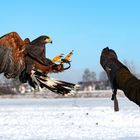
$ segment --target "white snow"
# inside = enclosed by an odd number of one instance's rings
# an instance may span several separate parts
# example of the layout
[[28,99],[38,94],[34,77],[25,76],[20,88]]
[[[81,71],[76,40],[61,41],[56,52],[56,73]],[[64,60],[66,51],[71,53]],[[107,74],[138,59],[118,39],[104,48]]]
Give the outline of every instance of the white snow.
[[114,112],[113,107],[113,102],[109,98],[103,99],[98,99],[0,99],[0,140],[114,140],[112,139],[119,140],[140,140],[140,108],[136,105],[129,101],[125,99],[119,99],[120,108],[120,112]]

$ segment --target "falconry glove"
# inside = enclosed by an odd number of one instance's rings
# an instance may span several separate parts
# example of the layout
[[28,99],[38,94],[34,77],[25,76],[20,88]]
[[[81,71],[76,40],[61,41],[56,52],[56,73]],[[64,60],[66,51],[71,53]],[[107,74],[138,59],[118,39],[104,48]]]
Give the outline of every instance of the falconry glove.
[[116,74],[119,69],[123,68],[123,67],[127,69],[127,67],[125,67],[122,63],[118,61],[118,59],[117,55],[114,50],[110,49],[107,47],[103,49],[100,57],[100,63],[106,72],[111,85],[112,91],[113,91],[112,98],[110,99],[114,100],[114,106],[115,104],[114,108],[116,112],[117,111],[119,110],[117,103],[118,104],[116,96],[118,87],[116,81]]

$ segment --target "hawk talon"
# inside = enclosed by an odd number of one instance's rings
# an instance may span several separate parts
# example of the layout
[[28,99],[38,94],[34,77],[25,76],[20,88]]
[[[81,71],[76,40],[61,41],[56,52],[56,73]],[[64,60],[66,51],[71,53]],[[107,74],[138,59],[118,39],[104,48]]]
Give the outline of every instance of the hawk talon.
[[62,63],[61,57],[62,58],[64,54],[59,54],[59,55],[53,58],[52,62],[57,62]]
[[68,63],[69,65],[71,61],[70,60],[70,59],[73,53],[73,50],[67,55],[66,56],[63,60],[62,58],[63,63]]
[[70,61],[66,59],[61,59],[62,63],[66,63],[70,64],[71,61]]

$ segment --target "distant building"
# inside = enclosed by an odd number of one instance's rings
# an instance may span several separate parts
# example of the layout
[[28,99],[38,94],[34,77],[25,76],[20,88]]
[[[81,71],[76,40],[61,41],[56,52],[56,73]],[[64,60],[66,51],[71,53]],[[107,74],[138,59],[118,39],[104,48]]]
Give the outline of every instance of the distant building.
[[108,81],[93,81],[95,82],[91,81],[89,81],[85,82],[81,81],[77,83],[80,85],[80,90],[83,91],[88,91],[101,90],[106,90],[110,89],[110,86]]
[[90,81],[86,82],[80,81],[82,82],[77,83],[80,85],[80,90],[85,91],[91,91],[95,90],[95,83]]

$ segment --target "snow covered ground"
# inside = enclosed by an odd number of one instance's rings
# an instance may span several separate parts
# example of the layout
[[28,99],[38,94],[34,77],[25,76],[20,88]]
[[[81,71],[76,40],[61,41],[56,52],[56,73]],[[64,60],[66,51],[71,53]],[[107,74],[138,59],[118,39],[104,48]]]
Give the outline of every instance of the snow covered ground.
[[109,98],[103,99],[98,99],[0,99],[0,140],[114,140],[140,140],[140,108],[131,102],[126,99],[119,99],[120,111],[118,112],[114,112],[113,107],[113,102]]

